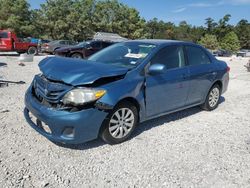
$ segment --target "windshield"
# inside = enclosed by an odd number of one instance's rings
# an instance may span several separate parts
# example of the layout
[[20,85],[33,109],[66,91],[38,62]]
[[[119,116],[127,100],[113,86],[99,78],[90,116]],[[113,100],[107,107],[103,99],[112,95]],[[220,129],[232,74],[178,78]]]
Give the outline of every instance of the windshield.
[[87,40],[86,42],[81,42],[76,45],[76,46],[80,47],[84,47],[90,44]]
[[0,32],[0,38],[8,38],[8,32]]
[[118,43],[111,46],[95,54],[89,58],[90,61],[94,61],[98,62],[120,66],[129,68],[133,68],[135,67],[143,61],[152,51],[156,46],[151,44],[140,42],[125,42],[123,43]]

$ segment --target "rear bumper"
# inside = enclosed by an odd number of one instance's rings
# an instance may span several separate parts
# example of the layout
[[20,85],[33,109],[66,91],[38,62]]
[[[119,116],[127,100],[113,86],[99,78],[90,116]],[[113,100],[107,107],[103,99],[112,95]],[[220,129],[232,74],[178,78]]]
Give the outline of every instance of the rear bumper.
[[223,82],[222,84],[223,88],[222,86],[222,94],[226,92],[228,88],[229,82],[229,73],[228,72],[223,76],[222,81]]
[[40,50],[42,53],[53,53],[53,50],[49,48],[43,47],[41,47]]
[[[100,128],[103,122],[107,115],[107,113],[93,108],[76,112],[61,111],[46,107],[40,104],[36,99],[31,93],[29,89],[25,95],[25,104],[24,115],[29,125],[42,135],[50,140],[55,142],[59,142],[67,144],[78,144],[93,140],[97,138],[99,133]],[[47,132],[42,128],[31,118],[30,113],[36,118],[41,121],[48,125],[51,131],[50,133]],[[65,136],[65,129],[69,129],[68,128],[72,129],[74,133],[72,137]]]

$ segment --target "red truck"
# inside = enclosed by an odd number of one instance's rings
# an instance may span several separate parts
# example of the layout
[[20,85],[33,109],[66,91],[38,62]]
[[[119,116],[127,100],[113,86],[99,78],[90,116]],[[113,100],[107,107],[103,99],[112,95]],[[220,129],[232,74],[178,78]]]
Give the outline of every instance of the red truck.
[[26,42],[19,38],[17,38],[16,34],[13,32],[6,30],[0,30],[0,52],[6,52],[15,51],[20,54],[23,53],[33,54],[37,54],[38,52],[37,44],[29,42]]

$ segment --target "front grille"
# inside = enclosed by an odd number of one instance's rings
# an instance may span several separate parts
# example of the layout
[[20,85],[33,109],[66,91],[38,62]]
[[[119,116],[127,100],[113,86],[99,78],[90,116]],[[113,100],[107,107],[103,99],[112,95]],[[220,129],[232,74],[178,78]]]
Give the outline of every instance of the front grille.
[[33,82],[33,93],[35,96],[41,103],[53,106],[57,106],[61,104],[61,101],[62,97],[73,87],[62,83],[49,80],[44,76],[36,75]]

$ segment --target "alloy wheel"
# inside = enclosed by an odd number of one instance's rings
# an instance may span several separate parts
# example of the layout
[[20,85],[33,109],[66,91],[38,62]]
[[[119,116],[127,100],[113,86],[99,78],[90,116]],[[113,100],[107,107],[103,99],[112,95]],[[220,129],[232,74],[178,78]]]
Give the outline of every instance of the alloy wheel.
[[219,100],[220,94],[220,90],[216,87],[214,88],[210,91],[209,98],[209,106],[212,108],[216,106]]
[[121,108],[116,111],[111,118],[109,124],[109,133],[115,138],[123,138],[127,136],[129,134],[133,127],[135,120],[135,116],[132,110],[128,108]]

